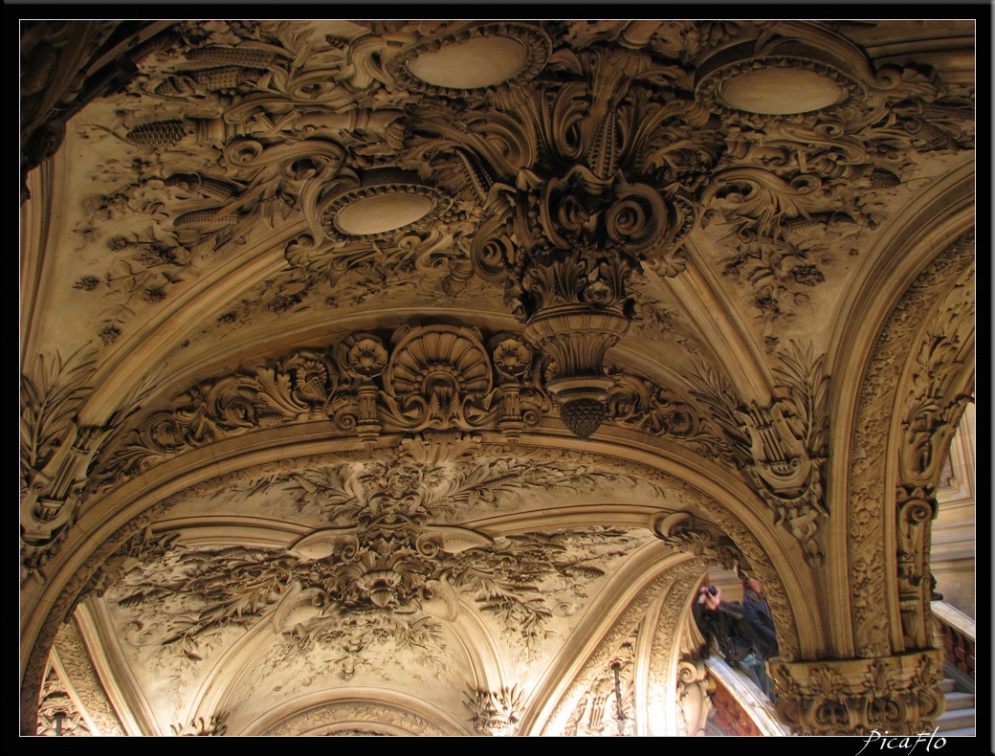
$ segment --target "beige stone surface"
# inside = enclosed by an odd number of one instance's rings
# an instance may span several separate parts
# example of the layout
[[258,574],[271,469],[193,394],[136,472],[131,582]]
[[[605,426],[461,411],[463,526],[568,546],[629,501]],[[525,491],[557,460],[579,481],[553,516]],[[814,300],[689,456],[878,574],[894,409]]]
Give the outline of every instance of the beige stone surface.
[[[972,20],[838,21],[597,20],[36,22],[22,24],[21,320],[21,732],[50,732],[65,683],[50,651],[73,640],[81,688],[65,711],[77,733],[111,725],[128,734],[467,734],[688,735],[705,732],[708,681],[690,605],[705,574],[733,591],[737,573],[759,578],[770,597],[784,664],[784,720],[797,729],[842,734],[877,723],[849,713],[835,729],[816,724],[808,710],[840,701],[818,699],[815,660],[834,658],[853,697],[888,699],[863,673],[900,676],[899,696],[922,698],[895,727],[919,727],[937,715],[930,651],[929,569],[950,601],[974,617],[975,106]],[[74,616],[79,639],[58,632]]]

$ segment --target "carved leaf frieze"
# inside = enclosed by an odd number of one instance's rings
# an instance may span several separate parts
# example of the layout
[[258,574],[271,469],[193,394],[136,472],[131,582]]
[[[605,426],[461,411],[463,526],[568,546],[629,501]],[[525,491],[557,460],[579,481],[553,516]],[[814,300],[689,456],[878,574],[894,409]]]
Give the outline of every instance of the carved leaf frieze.
[[[545,368],[529,343],[517,334],[498,332],[486,337],[477,329],[444,325],[402,327],[389,334],[354,333],[325,350],[302,350],[216,380],[197,384],[171,401],[171,408],[150,413],[125,433],[118,434],[100,458],[93,479],[117,484],[171,457],[229,437],[277,425],[330,420],[337,434],[355,434],[370,444],[383,432],[417,433],[426,430],[475,430],[495,427],[513,442],[525,428],[537,426],[554,409],[546,387]],[[711,459],[722,455],[723,441],[693,406],[669,389],[625,373],[617,372],[605,377],[607,404],[604,409],[607,422],[671,440]]]

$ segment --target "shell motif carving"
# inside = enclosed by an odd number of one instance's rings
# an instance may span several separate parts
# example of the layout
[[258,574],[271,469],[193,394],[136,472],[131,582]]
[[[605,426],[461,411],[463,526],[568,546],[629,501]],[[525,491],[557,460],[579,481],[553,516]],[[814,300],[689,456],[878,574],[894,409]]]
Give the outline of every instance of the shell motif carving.
[[443,325],[416,328],[406,333],[402,330],[395,334],[396,345],[384,374],[385,391],[382,397],[388,419],[400,427],[414,431],[426,428],[475,427],[488,418],[493,387],[489,356],[478,335],[469,329]]

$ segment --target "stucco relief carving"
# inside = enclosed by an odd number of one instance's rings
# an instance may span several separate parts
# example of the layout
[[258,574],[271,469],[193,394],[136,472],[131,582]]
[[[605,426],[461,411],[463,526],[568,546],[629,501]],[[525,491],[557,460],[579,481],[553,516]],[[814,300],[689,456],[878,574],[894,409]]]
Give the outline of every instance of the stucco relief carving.
[[174,400],[175,410],[152,413],[109,456],[100,474],[118,478],[142,470],[162,459],[219,439],[276,424],[331,419],[338,433],[356,434],[365,441],[374,442],[382,429],[411,432],[427,429],[474,429],[497,426],[510,438],[516,438],[523,428],[536,425],[549,402],[538,382],[531,351],[516,336],[496,334],[492,350],[485,347],[478,330],[445,326],[403,327],[394,331],[389,344],[375,334],[355,333],[325,352],[299,351],[266,366],[196,386]]
[[44,568],[49,559],[57,554],[75,519],[78,505],[83,495],[84,481],[88,466],[123,418],[120,414],[113,417],[106,427],[79,425],[74,416],[91,390],[88,384],[94,370],[95,354],[76,352],[64,361],[58,353],[48,361],[41,354],[31,375],[21,375],[20,450],[20,524],[22,582],[33,576],[45,580]]
[[692,657],[682,657],[678,664],[677,700],[679,709],[678,726],[681,735],[695,736],[703,733],[712,705],[709,695],[708,671],[703,661]]
[[94,668],[76,622],[72,620],[63,624],[53,644],[68,678],[88,716],[94,723],[101,736],[123,736],[125,732]]
[[83,715],[70,695],[64,683],[54,668],[49,668],[43,684],[37,714],[38,720],[36,734],[42,736],[70,736],[74,737],[89,736],[93,734]]
[[701,521],[689,512],[676,512],[653,520],[652,529],[659,538],[677,551],[693,554],[707,564],[716,565],[731,571],[739,569],[750,570],[749,564],[731,538],[725,535],[712,525]]
[[937,506],[931,492],[927,492],[920,488],[910,490],[900,486],[896,493],[898,543],[897,570],[900,608],[903,636],[907,650],[931,647],[932,641],[929,631],[932,623],[929,605],[931,594],[929,567],[930,545],[930,522],[936,516]]
[[[606,424],[659,437],[662,457],[672,442],[705,457],[734,459],[815,564],[825,507],[818,422],[804,428],[796,398],[778,394],[770,405],[748,407],[734,396],[729,427],[694,413],[688,396],[633,375],[613,374],[603,356],[639,316],[691,351],[682,315],[646,308],[635,288],[642,266],[681,275],[680,234],[728,235],[709,264],[721,288],[740,284],[775,358],[775,322],[832,293],[839,274],[908,197],[973,147],[972,101],[916,65],[875,70],[846,34],[861,23],[672,21],[422,22],[184,22],[172,24],[146,59],[109,56],[122,92],[101,100],[72,125],[75,149],[95,145],[87,221],[78,228],[84,266],[60,283],[111,361],[121,358],[145,317],[166,318],[178,293],[196,300],[201,276],[247,250],[269,271],[193,326],[205,340],[250,324],[252,334],[321,306],[340,310],[400,293],[406,304],[498,302],[496,288],[474,272],[472,239],[490,234],[486,263],[502,260],[510,307],[543,311],[576,304],[570,317],[537,318],[525,334],[476,333],[458,325],[406,333],[382,328],[210,378],[177,402],[152,406],[116,440],[113,429],[134,403],[124,398],[110,428],[76,427],[71,419],[44,465],[30,472],[21,504],[25,567],[37,575],[71,529],[77,504],[166,459],[258,428],[296,423],[375,446],[385,433],[500,430],[512,449],[519,435],[559,415],[581,437]],[[950,386],[966,377],[946,364],[971,360],[948,349],[959,334],[937,328],[906,406],[906,446],[900,453],[899,497],[917,501],[890,511],[873,426],[884,427],[904,398],[886,387],[898,361],[874,360],[860,409],[847,515],[858,654],[895,652],[882,586],[888,583],[883,533],[898,524],[904,648],[919,647],[918,609],[929,522],[922,520],[934,466],[969,389]],[[698,506],[756,567],[781,623],[793,616],[767,556],[737,518],[698,493]],[[73,579],[38,638],[42,648],[78,594],[108,588],[135,565],[101,551]],[[27,97],[61,96],[55,80],[63,63],[33,37],[26,39],[23,83]],[[302,475],[275,483],[301,489],[285,503],[315,512],[347,512],[334,483]],[[414,549],[466,537],[446,514],[408,531],[380,528],[378,537]],[[366,528],[344,517],[296,544],[301,549],[350,547]],[[405,580],[374,569],[354,585],[372,607],[410,589]],[[752,98],[785,75],[796,100],[818,104],[801,112],[767,112]],[[485,81],[454,61],[484,55],[502,74]],[[303,230],[283,250],[286,268],[263,242],[293,225]],[[25,678],[35,700],[42,670],[33,654]],[[460,364],[460,355],[486,356],[486,377]],[[106,478],[77,493],[91,459]],[[488,480],[464,498],[482,502],[500,487]],[[358,661],[360,641],[344,636],[340,657]],[[470,454],[454,467],[470,475],[486,467]],[[55,123],[36,146],[39,155],[60,139]],[[667,220],[661,236],[646,217]],[[368,222],[389,215],[395,226]],[[554,329],[588,334],[568,339]],[[902,314],[915,318],[915,299]]]
[[896,491],[896,505],[898,542],[897,565],[902,632],[906,650],[926,648],[931,645],[929,558],[930,554],[930,524],[937,511],[935,492],[940,475],[940,468],[965,405],[971,398],[966,392],[972,388],[973,372],[975,295],[974,290],[974,266],[970,266],[945,298],[939,311],[930,319],[917,354],[905,403],[904,436],[899,459],[899,485]]
[[730,384],[716,372],[706,367],[693,376],[694,393],[712,412],[713,418],[732,443],[731,457],[738,467],[746,467],[755,490],[776,514],[776,523],[782,523],[800,543],[806,561],[817,566],[822,564],[823,554],[816,538],[820,516],[828,515],[822,483],[822,469],[827,453],[828,431],[828,378],[823,371],[824,356],[814,357],[811,351],[794,342],[792,350],[780,353],[782,367],[774,370],[777,380],[776,397],[769,407],[761,407],[755,402],[749,407],[739,400]]
[[[932,313],[937,317],[932,329],[927,325],[926,332],[933,332],[950,314],[936,308],[948,295],[954,304],[961,300],[963,293],[956,285],[961,277],[970,276],[975,252],[973,232],[969,232],[942,251],[916,279],[893,310],[880,334],[861,388],[854,430],[852,449],[857,450],[850,464],[849,521],[850,582],[854,609],[854,627],[858,653],[864,656],[882,656],[890,653],[889,624],[883,587],[885,563],[883,529],[886,498],[894,492],[884,489],[888,424],[897,397],[899,376],[912,352],[921,360],[932,353],[935,345],[932,338],[917,344],[916,336]],[[928,417],[934,407],[957,407],[963,402],[962,387],[945,396],[934,397],[923,403],[915,398],[927,399],[931,385],[933,390],[958,371],[938,370],[935,385],[927,367],[919,366],[906,407],[909,444],[898,450],[901,475],[909,474],[912,488],[923,472],[915,456],[924,450],[923,442],[933,444],[932,434],[914,436],[922,427],[917,428],[914,421],[921,407]],[[936,476],[926,485],[934,485],[939,474],[938,463],[930,473]],[[944,426],[939,422],[931,431],[942,434]]]
[[[338,434],[357,436],[372,445],[382,432],[497,429],[511,442],[552,414],[553,404],[547,391],[546,368],[528,342],[515,333],[497,332],[486,336],[475,328],[444,325],[403,326],[384,334],[357,332],[326,349],[302,350],[226,377],[198,384],[171,401],[172,408],[152,412],[113,442],[99,460],[93,479],[117,483],[173,456],[225,438],[276,425],[329,420]],[[607,376],[605,418],[612,423],[666,438],[706,457],[718,457],[723,442],[696,410],[673,391],[635,376],[617,372]]]
[[722,45],[739,36],[746,38],[756,35],[757,30],[767,26],[767,22],[741,21],[651,20],[628,21],[624,20],[572,20],[565,22],[567,29],[564,37],[571,45],[580,49],[601,42],[613,41],[626,48],[633,49],[645,49],[669,58],[686,63],[712,48]]
[[618,645],[611,657],[598,668],[585,671],[589,677],[593,675],[593,679],[581,695],[564,727],[562,736],[622,736],[635,734],[635,691],[633,681],[635,658],[634,648],[638,625],[629,636]]
[[936,686],[942,676],[941,655],[936,651],[924,651],[901,656],[772,665],[772,674],[778,697],[776,705],[778,716],[799,735],[867,735],[873,730],[903,734],[933,731],[933,721],[944,711],[943,697]]
[[428,720],[424,717],[396,706],[376,702],[362,703],[347,701],[336,701],[289,716],[260,734],[271,736],[314,735],[420,735],[440,737],[467,734],[462,732],[454,732]]
[[618,372],[608,374],[614,379],[614,385],[608,389],[608,399],[606,421],[618,426],[637,429],[644,432],[665,437],[708,458],[720,458],[724,442],[708,421],[701,417],[696,409],[671,390],[644,379]]
[[[814,24],[770,24],[758,37],[726,48],[712,58],[698,62],[695,96],[713,112],[721,113],[726,150],[701,197],[703,226],[719,221],[727,227],[722,244],[736,250],[722,261],[724,275],[753,290],[750,302],[756,318],[769,326],[790,317],[811,299],[812,289],[838,273],[838,250],[858,256],[866,233],[883,223],[898,189],[915,177],[911,154],[943,150],[950,154],[973,148],[971,101],[946,91],[942,85],[913,67],[884,67],[874,72],[855,50],[840,55],[849,43]],[[774,102],[766,93],[790,85],[794,98]]]
[[[603,567],[638,543],[622,529],[594,528],[515,535],[496,540],[485,533],[446,522],[475,504],[493,501],[495,492],[538,486],[561,474],[545,465],[507,460],[477,465],[472,458],[473,440],[453,434],[405,440],[397,457],[377,463],[348,464],[286,476],[298,484],[295,493],[305,503],[316,502],[330,522],[279,551],[238,547],[210,551],[184,550],[161,551],[169,544],[156,542],[157,560],[139,562],[124,555],[125,570],[106,596],[123,610],[124,638],[135,646],[156,645],[168,650],[183,664],[201,660],[226,628],[247,627],[268,616],[276,632],[284,634],[284,655],[296,656],[315,646],[345,649],[340,672],[349,680],[368,646],[407,642],[432,656],[445,649],[439,622],[456,618],[461,597],[495,618],[505,631],[528,645],[547,636],[545,626],[568,594],[580,597],[583,585],[604,575]],[[159,619],[132,627],[132,607]],[[571,485],[582,489],[604,473],[580,474]],[[258,483],[269,487],[279,482],[268,477]]]
[[[492,178],[482,220],[470,248],[475,271],[486,281],[505,286],[505,300],[525,326],[525,337],[556,366],[549,388],[561,407],[561,416],[575,434],[587,438],[604,421],[607,381],[604,375],[604,353],[626,334],[635,309],[628,282],[644,259],[652,259],[671,273],[682,267],[675,256],[681,239],[690,229],[695,213],[686,193],[712,162],[718,147],[709,143],[708,116],[698,106],[671,93],[667,102],[649,92],[648,82],[670,89],[681,72],[636,53],[606,55],[594,48],[575,54],[564,50],[555,55],[550,67],[563,79],[533,84],[536,99],[511,92],[493,98],[504,112],[485,106],[461,118],[479,129],[461,135],[442,112],[419,121],[420,128],[463,143],[487,168],[485,175]],[[499,153],[485,141],[488,136],[508,145]],[[657,173],[655,186],[639,177]],[[535,105],[542,98],[550,103],[549,109]]]
[[464,695],[464,704],[469,713],[475,731],[480,735],[497,735],[502,736],[515,735],[519,721],[522,693],[513,685],[496,691],[471,687]]
[[916,355],[911,382],[905,401],[903,424],[905,437],[900,460],[900,478],[903,485],[935,487],[941,466],[966,403],[972,400],[973,378],[975,296],[975,271],[972,265],[944,299],[939,310],[931,319]]
[[[22,184],[21,201],[28,199],[27,174],[57,152],[65,137],[69,119],[90,101],[126,84],[135,70],[135,60],[163,43],[161,39],[145,40],[142,34],[136,33],[125,37],[115,36],[119,22],[104,20],[78,22],[62,20],[22,21],[20,28],[20,120],[21,132],[20,151]],[[139,32],[146,23],[133,21],[133,32]]]
[[[663,599],[657,624],[653,631],[648,673],[650,686],[647,697],[650,714],[646,732],[650,735],[694,735],[703,723],[710,707],[702,678],[698,674],[699,664],[690,648],[700,647],[700,634],[687,614],[683,626],[678,622],[691,598],[692,588],[699,582],[707,569],[705,560],[693,560],[670,572],[675,579]],[[654,731],[659,718],[666,718],[666,708],[674,703],[677,707],[675,721],[677,732],[670,732],[668,722],[661,731]],[[665,688],[671,684],[672,666],[678,647],[681,651],[676,670],[676,692],[672,699]],[[690,641],[695,636],[699,636],[699,642]]]
[[185,723],[170,724],[171,734],[175,736],[222,736],[227,733],[226,712],[221,714],[208,717],[200,717]]

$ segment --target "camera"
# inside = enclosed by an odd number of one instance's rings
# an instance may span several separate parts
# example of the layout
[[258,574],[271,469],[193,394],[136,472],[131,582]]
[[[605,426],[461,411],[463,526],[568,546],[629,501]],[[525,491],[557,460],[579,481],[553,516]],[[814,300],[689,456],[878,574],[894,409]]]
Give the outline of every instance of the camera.
[[700,590],[700,594],[708,594],[714,596],[717,594],[718,590],[715,586],[709,586],[705,587],[703,586]]

